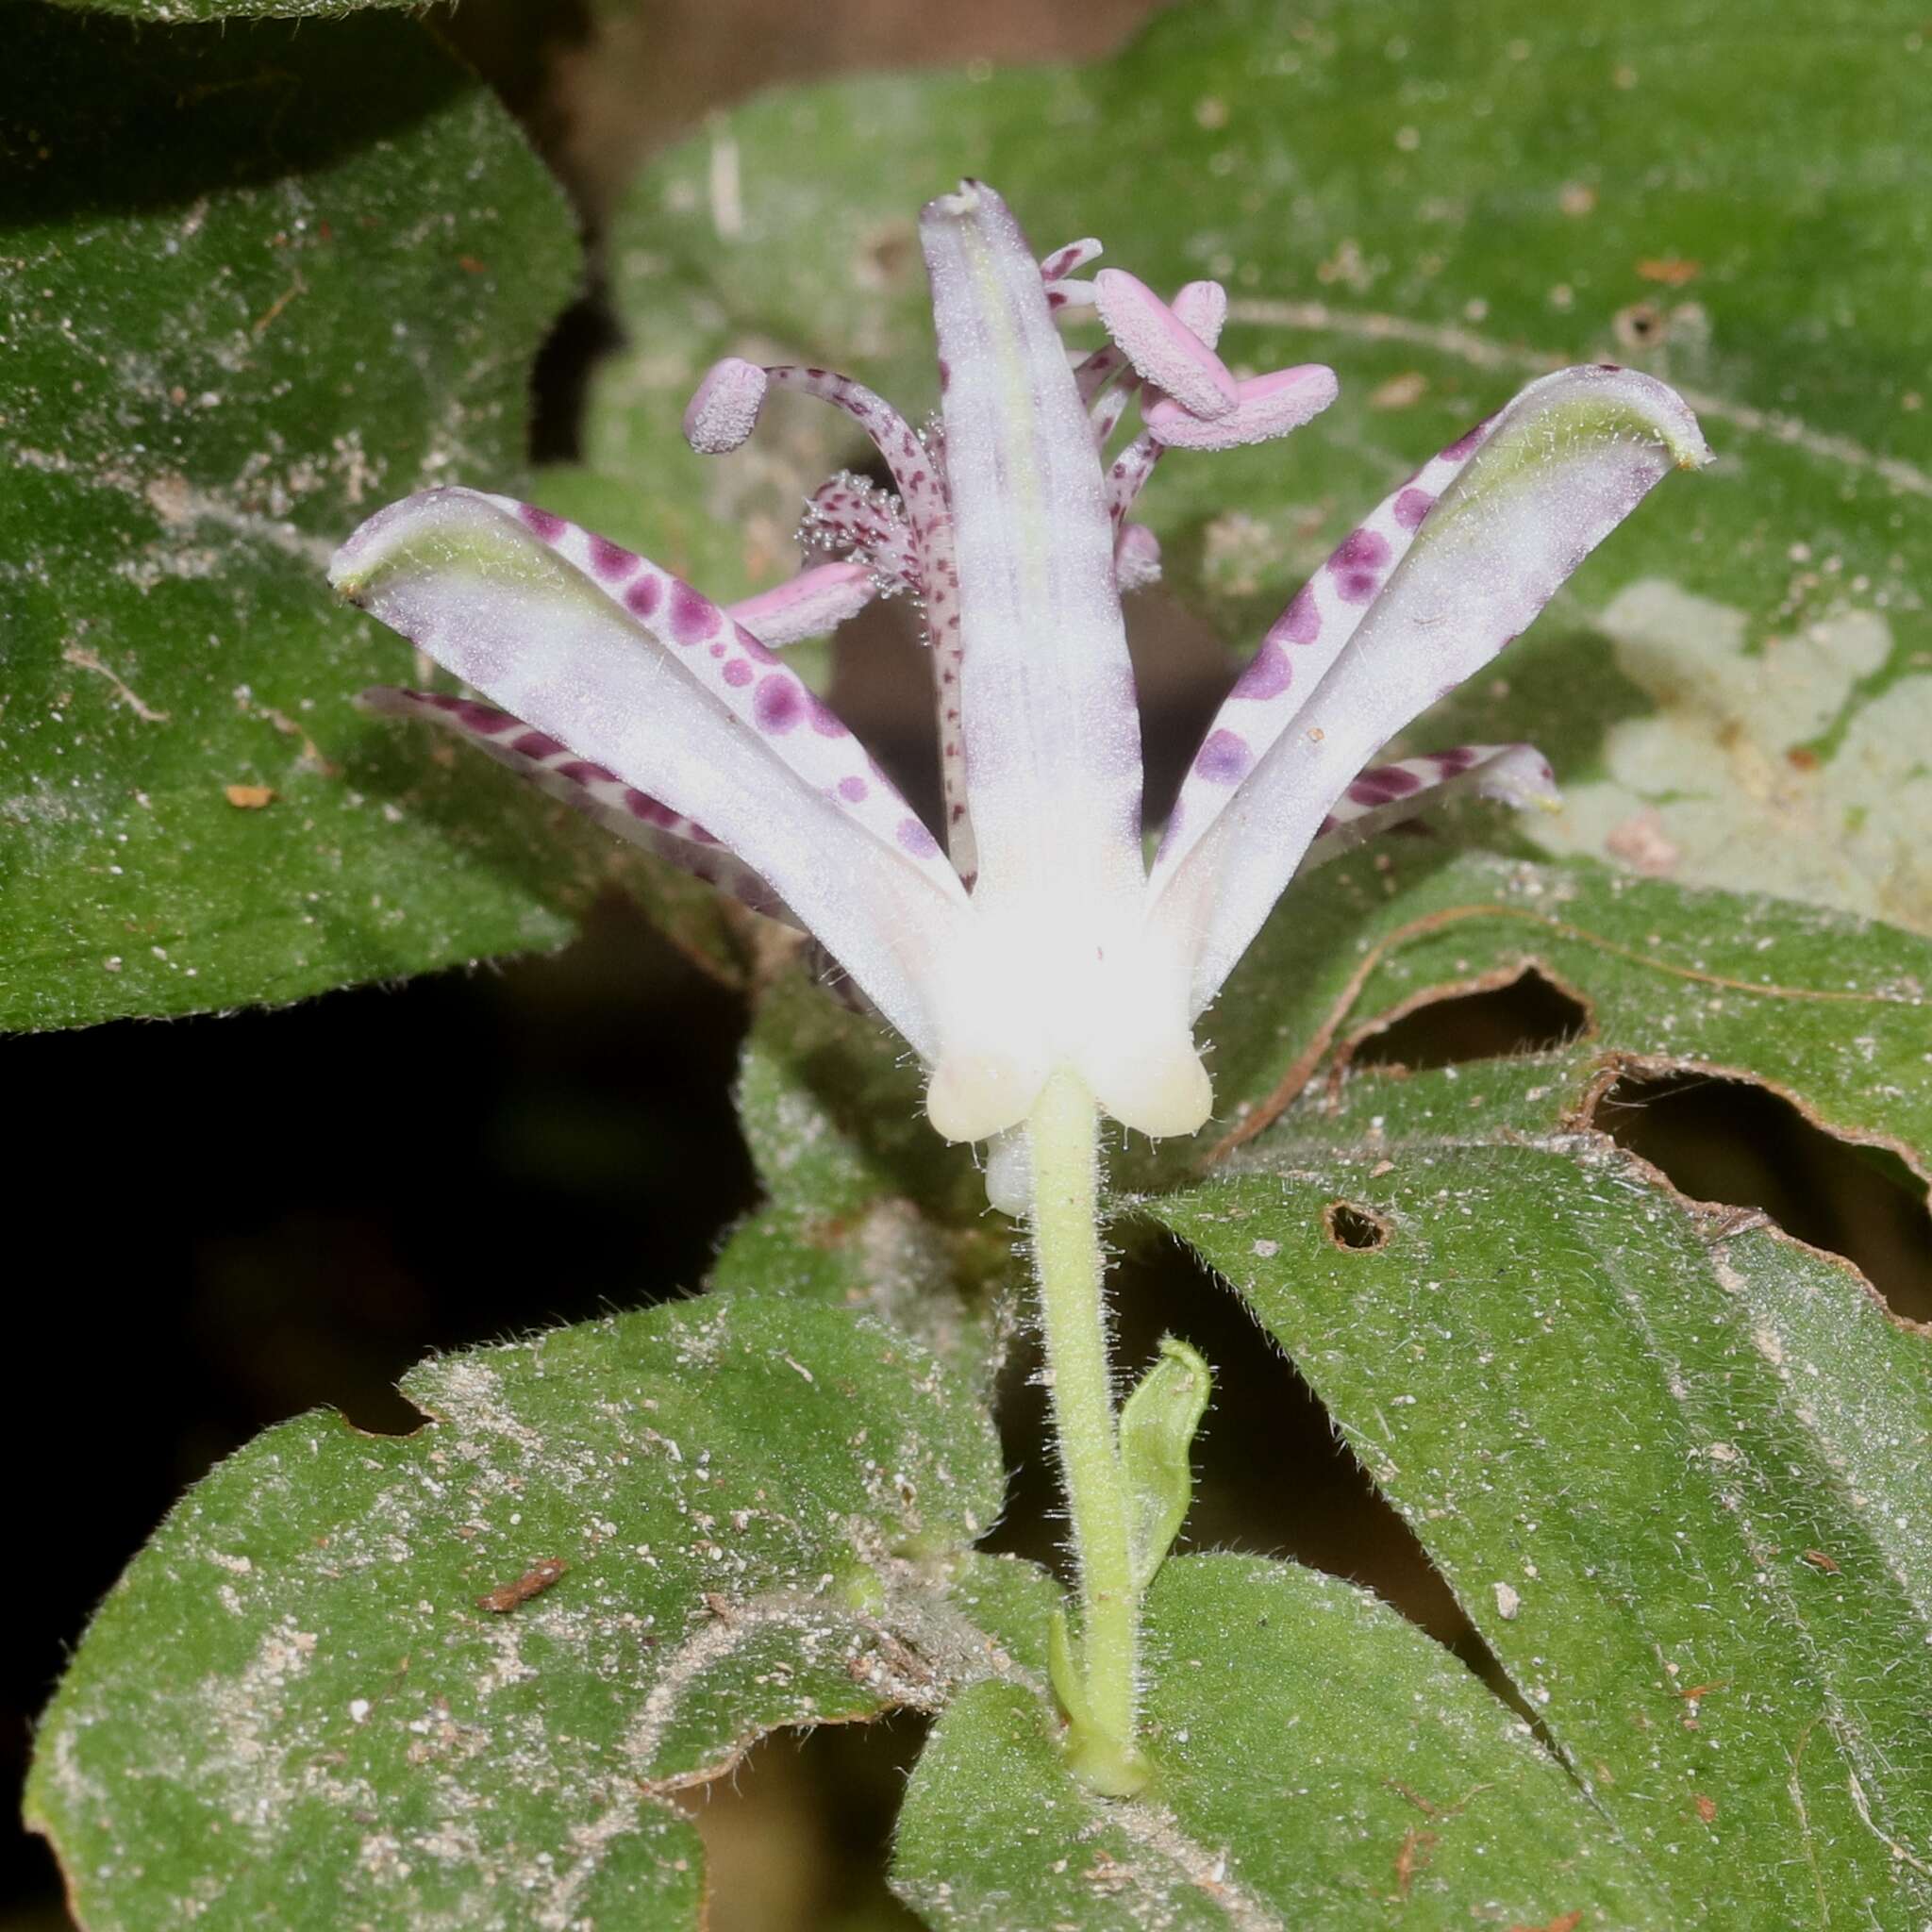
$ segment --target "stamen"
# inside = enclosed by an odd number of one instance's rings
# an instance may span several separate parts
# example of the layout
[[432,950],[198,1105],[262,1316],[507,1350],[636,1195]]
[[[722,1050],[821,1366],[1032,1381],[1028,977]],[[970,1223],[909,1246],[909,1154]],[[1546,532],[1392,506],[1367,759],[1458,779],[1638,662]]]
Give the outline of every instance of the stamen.
[[1121,528],[1115,548],[1115,568],[1117,588],[1124,593],[1149,587],[1159,580],[1161,573],[1161,556],[1159,543],[1154,532],[1145,525],[1127,523]]
[[806,568],[783,585],[728,606],[726,614],[769,648],[777,648],[808,638],[826,635],[858,613],[879,591],[874,573],[860,563],[834,562]]
[[1143,432],[1125,447],[1108,468],[1107,478],[1108,508],[1115,526],[1119,528],[1158,460],[1163,445],[1149,432]]
[[1171,394],[1195,415],[1211,418],[1226,414],[1239,401],[1236,380],[1215,354],[1174,310],[1139,279],[1120,270],[1103,270],[1096,278],[1097,300],[1103,325],[1142,378]]
[[1119,384],[1105,392],[1092,408],[1090,416],[1093,425],[1096,448],[1103,449],[1110,439],[1134,394],[1135,384]]
[[1170,398],[1156,399],[1143,412],[1149,437],[1169,447],[1213,451],[1268,441],[1286,434],[1307,423],[1335,400],[1339,387],[1333,372],[1320,365],[1300,365],[1240,382],[1236,408],[1220,417],[1205,420]]
[[847,415],[864,430],[883,458],[897,488],[915,539],[924,540],[926,525],[945,517],[944,491],[937,463],[899,412],[869,388],[848,377],[822,368],[783,365],[758,366],[733,357],[716,363],[699,384],[685,415],[686,438],[703,454],[723,454],[741,445],[755,426],[769,387],[781,387],[816,397]]
[[768,386],[764,370],[739,358],[726,358],[714,364],[700,382],[688,406],[682,422],[689,445],[701,454],[723,455],[739,447],[748,439],[758,421]]
[[[1108,472],[1108,485],[1109,512],[1118,530],[1159,458],[1161,440],[1143,435],[1127,447]],[[1176,294],[1171,311],[1210,352],[1218,341],[1227,312],[1227,293],[1220,283],[1208,280],[1187,283]],[[1103,446],[1124,409],[1129,394],[1139,384],[1122,383],[1108,392],[1094,412],[1097,431],[1104,418],[1107,425],[1099,437]],[[1179,406],[1158,398],[1152,408]],[[1152,575],[1159,575],[1157,558]]]
[[1170,307],[1177,319],[1209,350],[1216,349],[1227,315],[1228,298],[1225,287],[1212,279],[1188,283],[1177,291]]
[[1096,239],[1089,237],[1064,245],[1042,258],[1040,265],[1042,281],[1050,285],[1075,274],[1104,252],[1103,244]]
[[842,411],[864,429],[883,458],[896,487],[915,538],[923,538],[922,523],[944,517],[944,499],[937,467],[922,441],[897,410],[870,389],[849,377],[821,368],[777,365],[767,367],[764,373],[772,384],[813,396]]
[[1083,404],[1091,406],[1118,374],[1127,367],[1127,358],[1118,346],[1109,343],[1089,355],[1076,365],[1074,372],[1077,390]]

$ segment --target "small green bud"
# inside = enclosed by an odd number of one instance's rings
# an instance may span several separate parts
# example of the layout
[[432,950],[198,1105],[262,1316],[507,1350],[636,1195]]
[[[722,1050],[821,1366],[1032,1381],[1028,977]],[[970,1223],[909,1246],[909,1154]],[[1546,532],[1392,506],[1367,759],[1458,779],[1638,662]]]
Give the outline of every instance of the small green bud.
[[1200,1353],[1173,1336],[1161,1339],[1160,1357],[1124,1403],[1120,1417],[1120,1460],[1127,1490],[1133,1574],[1136,1590],[1145,1590],[1161,1566],[1187,1514],[1191,1496],[1191,1446],[1212,1391],[1211,1372]]

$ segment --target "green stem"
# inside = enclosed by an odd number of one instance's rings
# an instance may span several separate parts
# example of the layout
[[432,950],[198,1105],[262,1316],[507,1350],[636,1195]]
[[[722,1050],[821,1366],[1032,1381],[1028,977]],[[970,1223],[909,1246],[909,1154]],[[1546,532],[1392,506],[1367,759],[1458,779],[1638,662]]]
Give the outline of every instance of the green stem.
[[1072,1721],[1068,1740],[1070,1765],[1090,1786],[1112,1795],[1128,1795],[1144,1784],[1147,1771],[1135,1744],[1139,1597],[1132,1563],[1128,1497],[1121,1462],[1104,1305],[1104,1262],[1098,1230],[1098,1117],[1091,1094],[1076,1074],[1063,1070],[1049,1079],[1028,1122],[1032,1173],[1032,1228],[1055,1424],[1067,1493],[1082,1607],[1076,1695],[1062,1694]]

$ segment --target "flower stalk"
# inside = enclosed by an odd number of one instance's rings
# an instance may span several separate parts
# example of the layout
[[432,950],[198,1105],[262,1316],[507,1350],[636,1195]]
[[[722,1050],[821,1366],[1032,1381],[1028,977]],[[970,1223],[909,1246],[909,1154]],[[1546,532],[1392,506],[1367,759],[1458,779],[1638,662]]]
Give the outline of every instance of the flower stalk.
[[1054,1683],[1069,1717],[1068,1761],[1077,1776],[1108,1795],[1129,1795],[1144,1784],[1147,1773],[1136,1740],[1140,1595],[1133,1557],[1131,1503],[1121,1457],[1104,1295],[1105,1265],[1098,1226],[1098,1112],[1092,1095],[1076,1073],[1063,1069],[1049,1078],[1028,1121],[1032,1175],[1031,1228],[1055,1432],[1063,1475],[1078,1580],[1081,1618],[1076,1644],[1060,1624],[1055,1632]]

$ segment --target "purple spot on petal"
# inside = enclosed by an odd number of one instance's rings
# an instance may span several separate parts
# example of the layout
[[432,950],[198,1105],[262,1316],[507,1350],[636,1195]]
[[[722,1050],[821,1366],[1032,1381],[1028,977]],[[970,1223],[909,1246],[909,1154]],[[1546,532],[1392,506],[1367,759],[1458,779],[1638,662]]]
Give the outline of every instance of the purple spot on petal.
[[918,818],[908,816],[901,821],[897,828],[898,842],[911,855],[918,858],[936,857],[940,849],[937,841],[926,826]]
[[717,627],[720,614],[714,606],[690,586],[674,580],[668,614],[673,637],[677,643],[689,646],[708,638]]
[[624,598],[626,608],[639,617],[647,619],[657,610],[661,595],[661,580],[653,575],[642,577],[629,588]]
[[586,786],[608,780],[613,776],[607,769],[584,759],[571,759],[556,768],[559,775],[576,784]]
[[1324,817],[1317,830],[1316,838],[1325,837],[1338,829],[1339,823],[1332,814]]
[[775,664],[780,660],[754,633],[741,624],[733,624],[736,641],[745,656],[757,663],[767,665]]
[[1421,489],[1409,488],[1402,491],[1397,496],[1392,508],[1393,519],[1403,527],[1413,530],[1421,524],[1435,501],[1431,493]]
[[527,526],[546,541],[554,542],[562,536],[567,526],[564,519],[533,504],[522,503],[519,507],[519,514]]
[[734,659],[724,666],[722,675],[726,684],[735,688],[741,688],[750,683],[756,675],[754,667],[741,659]]
[[566,749],[561,741],[543,732],[530,729],[523,732],[509,743],[509,749],[527,758],[539,760],[553,757]]
[[1352,532],[1329,558],[1327,568],[1337,573],[1363,570],[1378,571],[1388,563],[1391,554],[1389,542],[1380,533],[1363,526]]
[[765,677],[759,684],[754,698],[753,710],[755,722],[760,730],[775,735],[789,731],[799,722],[804,710],[804,695],[801,687],[790,674],[778,673]]
[[1322,614],[1317,603],[1312,585],[1307,585],[1297,593],[1269,634],[1272,640],[1303,645],[1311,644],[1319,639],[1323,625]]
[[856,774],[843,777],[837,787],[840,797],[849,804],[858,804],[868,796],[869,789],[866,780]]
[[593,568],[599,576],[611,581],[621,581],[628,576],[638,568],[640,560],[634,553],[604,537],[592,534],[590,539],[591,557]]
[[1352,605],[1366,604],[1373,600],[1381,584],[1381,576],[1374,570],[1355,570],[1335,574],[1334,586],[1337,596],[1345,603]]
[[1221,728],[1210,732],[1194,759],[1193,771],[1200,776],[1212,783],[1229,785],[1237,783],[1247,772],[1252,762],[1251,750],[1245,740],[1231,730]]
[[1398,766],[1387,766],[1364,771],[1347,787],[1347,795],[1353,803],[1366,808],[1388,804],[1417,791],[1422,786],[1422,781],[1411,773]]
[[1457,747],[1434,755],[1433,761],[1444,777],[1461,774],[1471,769],[1476,761],[1476,754],[1473,748]]
[[848,727],[829,708],[814,697],[808,697],[808,715],[812,729],[819,736],[835,739],[849,736]]
[[1231,695],[1244,700],[1262,701],[1274,699],[1289,690],[1292,680],[1292,666],[1287,654],[1275,642],[1265,641],[1234,687]]

